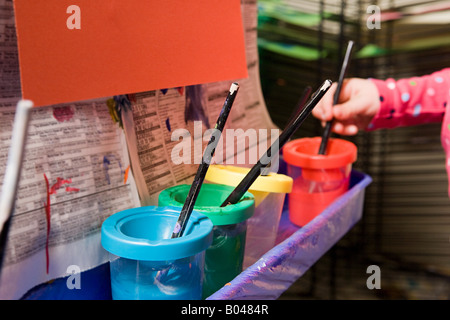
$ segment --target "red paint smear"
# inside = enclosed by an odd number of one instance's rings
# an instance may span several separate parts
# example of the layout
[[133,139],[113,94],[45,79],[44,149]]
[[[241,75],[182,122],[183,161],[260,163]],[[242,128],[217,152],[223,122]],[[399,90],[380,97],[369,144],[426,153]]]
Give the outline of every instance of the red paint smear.
[[[52,194],[56,194],[56,191],[61,188],[64,184],[68,184],[72,183],[72,179],[63,179],[57,176],[57,182],[50,187],[48,179],[44,173],[45,184],[46,182],[47,201],[44,205],[45,210],[46,214],[47,228],[47,233],[45,249],[46,251],[46,269],[47,275],[49,272],[49,239],[51,224],[51,216],[50,195]],[[76,192],[80,191],[80,189],[72,187],[67,186],[65,189],[66,192]]]
[[136,99],[136,95],[134,94],[128,94],[126,95],[129,101],[131,102],[135,102],[137,101]]
[[78,188],[70,187],[66,187],[65,190],[67,192],[77,192],[81,190]]
[[48,179],[44,173],[45,184],[46,182],[47,197],[47,201],[44,206],[46,214],[47,226],[47,233],[45,249],[46,249],[46,269],[47,275],[49,272],[49,246],[50,224],[51,213],[50,208],[50,192],[49,183]]
[[72,180],[70,179],[66,179],[66,180],[59,177],[57,177],[57,182],[53,185],[52,186],[50,190],[50,194],[55,194],[57,190],[61,188],[64,184],[68,184],[72,183]]
[[56,120],[60,122],[68,121],[74,116],[74,112],[70,106],[67,106],[63,107],[55,107],[53,110],[53,115]]

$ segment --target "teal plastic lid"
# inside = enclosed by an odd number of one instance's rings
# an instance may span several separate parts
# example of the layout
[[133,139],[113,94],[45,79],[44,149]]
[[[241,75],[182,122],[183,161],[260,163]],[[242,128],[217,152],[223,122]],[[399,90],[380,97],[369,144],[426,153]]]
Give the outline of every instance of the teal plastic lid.
[[[215,226],[235,224],[245,221],[253,215],[255,207],[255,202],[254,197],[250,192],[246,192],[242,198],[238,203],[228,205],[224,207],[219,207],[235,188],[233,187],[224,185],[203,183],[200,190],[199,194],[195,203],[194,209],[206,215],[212,221]],[[162,191],[159,196],[158,202],[160,206],[171,206],[182,207],[187,197],[191,185],[183,184],[168,188]]]
[[178,259],[195,255],[207,249],[212,244],[212,231],[213,225],[210,219],[197,211],[193,211],[188,221],[184,235],[178,238],[171,238],[172,233],[179,216],[181,208],[175,207],[165,207],[147,206],[125,210],[117,213],[109,217],[103,222],[101,230],[101,243],[104,249],[117,256],[130,259],[149,261],[165,261]]

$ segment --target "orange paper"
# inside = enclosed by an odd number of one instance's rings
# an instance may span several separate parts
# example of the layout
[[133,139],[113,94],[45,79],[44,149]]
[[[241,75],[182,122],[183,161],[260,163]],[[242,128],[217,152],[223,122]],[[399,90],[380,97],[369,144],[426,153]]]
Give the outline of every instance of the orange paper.
[[239,0],[165,0],[161,1],[145,0],[14,0],[23,98],[32,100],[36,106],[40,106],[131,93],[247,77],[244,36]]

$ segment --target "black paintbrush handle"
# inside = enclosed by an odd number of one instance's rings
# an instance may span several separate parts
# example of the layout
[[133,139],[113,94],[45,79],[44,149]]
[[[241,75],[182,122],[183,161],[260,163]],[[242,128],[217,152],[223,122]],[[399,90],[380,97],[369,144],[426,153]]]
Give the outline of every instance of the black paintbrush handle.
[[[344,59],[342,64],[340,73],[336,90],[333,99],[333,105],[338,104],[339,100],[340,93],[342,88],[343,81],[347,72],[348,66],[350,59],[353,46],[353,41],[349,41]],[[325,155],[328,142],[331,135],[331,130],[333,122],[332,119],[326,123],[322,137],[321,143],[320,145],[318,154]]]
[[275,153],[276,155],[279,151],[301,125],[330,87],[331,85],[331,80],[326,80],[318,90],[311,98],[307,104],[292,122],[290,126],[286,127],[275,142],[270,146],[266,152],[250,170],[239,184],[232,192],[222,204],[221,208],[229,204],[234,204],[238,202],[260,174],[261,169],[270,164],[270,160]]
[[231,86],[215,126],[215,130],[206,148],[195,177],[192,184],[185,202],[180,213],[177,223],[172,234],[172,238],[182,237],[189,218],[192,212],[202,184],[204,180],[211,161],[213,156],[221,134],[223,130],[231,109],[239,88],[238,83],[233,83]]

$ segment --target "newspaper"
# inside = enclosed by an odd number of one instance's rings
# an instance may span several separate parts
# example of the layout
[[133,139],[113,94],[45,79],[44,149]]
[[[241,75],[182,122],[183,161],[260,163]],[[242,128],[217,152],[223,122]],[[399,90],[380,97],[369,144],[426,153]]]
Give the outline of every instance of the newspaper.
[[[80,271],[94,267],[107,261],[108,257],[100,245],[100,230],[102,222],[109,216],[115,212],[138,206],[139,202],[133,176],[129,173],[130,169],[123,132],[112,122],[105,99],[32,109],[22,171],[13,218],[10,227],[0,282],[0,298],[20,298],[30,287],[54,278],[67,275],[67,268],[72,265],[76,265]],[[0,104],[1,139],[0,152],[1,156],[0,169],[3,177],[5,170],[15,106],[13,102],[4,102]]]
[[[208,139],[207,130],[214,127],[232,81],[239,82],[240,89],[225,128],[241,129],[229,139],[237,139],[236,149],[216,150],[216,163],[231,159],[240,153],[247,153],[258,147],[258,142],[264,142],[257,154],[265,152],[267,145],[264,137],[256,142],[242,143],[247,130],[275,128],[266,109],[260,85],[257,45],[257,2],[242,0],[241,5],[245,32],[248,78],[130,94],[126,96],[121,115],[123,128],[112,120],[110,107],[114,97],[109,97],[33,109],[32,113],[14,214],[12,219],[0,281],[0,299],[18,299],[36,285],[70,274],[69,267],[76,265],[82,272],[108,261],[108,254],[100,245],[101,222],[116,212],[143,205],[156,205],[159,192],[172,185],[191,182]],[[11,0],[0,0],[0,181],[3,180],[16,104],[21,97],[17,42],[15,34],[13,4]],[[192,160],[179,163],[173,161],[173,152],[185,137],[191,141],[192,153],[188,157]]]

